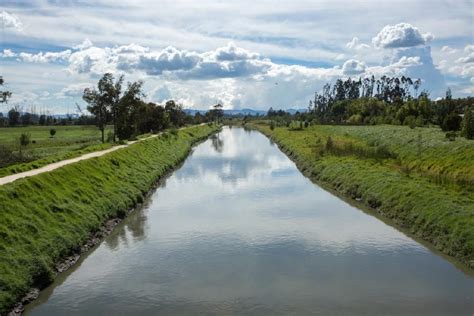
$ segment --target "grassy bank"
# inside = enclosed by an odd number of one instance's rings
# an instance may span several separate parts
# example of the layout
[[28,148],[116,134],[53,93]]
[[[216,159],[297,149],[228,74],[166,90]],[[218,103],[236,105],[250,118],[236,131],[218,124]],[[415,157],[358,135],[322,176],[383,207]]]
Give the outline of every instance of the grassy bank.
[[374,126],[347,127],[343,126],[312,126],[298,130],[291,130],[285,127],[277,127],[272,130],[266,122],[259,122],[252,125],[275,141],[286,154],[291,157],[304,172],[315,180],[348,196],[361,201],[378,212],[390,218],[398,225],[407,229],[415,235],[429,242],[443,252],[457,258],[474,269],[474,201],[472,190],[474,171],[472,161],[474,150],[474,142],[465,140],[447,141],[443,139],[444,135],[439,130],[432,128],[409,129],[408,127]]
[[204,125],[189,128],[140,142],[101,157],[78,162],[53,171],[29,178],[19,180],[0,188],[0,314],[5,313],[32,285],[39,286],[47,284],[55,277],[54,263],[63,258],[79,247],[95,231],[108,219],[125,215],[128,209],[143,201],[144,196],[158,179],[181,162],[187,155],[193,144],[218,129],[217,126]]

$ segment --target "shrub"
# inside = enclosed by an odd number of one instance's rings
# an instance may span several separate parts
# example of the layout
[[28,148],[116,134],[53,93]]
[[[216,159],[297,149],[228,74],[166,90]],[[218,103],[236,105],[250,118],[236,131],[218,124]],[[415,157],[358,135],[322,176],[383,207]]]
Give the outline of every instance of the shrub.
[[331,137],[330,136],[327,138],[326,145],[326,150],[328,151],[332,151],[334,148],[334,143]]
[[304,122],[304,127],[307,128],[308,128],[309,124],[309,122],[307,121]]
[[411,115],[409,116],[407,116],[404,120],[403,124],[408,126],[413,129],[414,128],[416,127],[416,117]]
[[111,142],[113,141],[114,135],[112,131],[109,131],[107,134],[106,140],[107,142]]
[[276,122],[272,121],[270,123],[270,129],[273,130],[275,129],[275,123]]
[[50,132],[50,137],[53,138],[54,137],[56,133],[56,129],[52,128],[49,132]]
[[458,114],[454,113],[449,113],[444,119],[442,123],[441,127],[443,131],[456,131],[460,130],[461,123],[462,119]]
[[349,118],[347,122],[351,124],[360,124],[362,121],[362,116],[359,114],[355,114],[350,117]]
[[462,125],[462,136],[463,136],[467,139],[474,139],[474,109],[466,109]]
[[448,131],[445,135],[446,139],[448,139],[450,141],[455,141],[456,135],[457,137],[456,132],[452,131]]

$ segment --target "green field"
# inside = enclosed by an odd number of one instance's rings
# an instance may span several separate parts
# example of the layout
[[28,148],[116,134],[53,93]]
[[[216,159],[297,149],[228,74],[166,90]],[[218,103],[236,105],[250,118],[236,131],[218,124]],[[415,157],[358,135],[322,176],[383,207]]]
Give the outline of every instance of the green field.
[[97,158],[82,161],[45,173],[25,179],[21,179],[0,187],[0,254],[0,314],[7,312],[18,299],[32,286],[45,286],[55,277],[54,266],[55,262],[71,253],[87,240],[91,233],[97,230],[107,219],[125,215],[128,209],[143,201],[144,197],[160,177],[180,163],[187,155],[193,144],[220,128],[216,125],[203,125],[166,133],[158,137],[146,140]]
[[[26,158],[27,162],[21,163],[16,163],[0,168],[0,177],[7,175],[37,168],[53,162],[70,158],[89,152],[108,148],[112,146],[110,143],[102,144],[100,140],[100,131],[94,126],[31,126],[27,127],[0,128],[0,145],[6,146],[14,150],[17,155],[19,151],[19,138],[22,133],[29,133],[31,138],[31,143],[23,149],[23,153]],[[55,136],[51,137],[49,132],[52,127],[56,130]],[[105,134],[112,130],[108,127]]]
[[292,130],[286,127],[276,127],[273,131],[267,122],[259,121],[251,125],[261,131],[277,143],[283,151],[295,161],[300,169],[317,182],[344,195],[358,200],[385,216],[390,218],[398,225],[405,228],[447,254],[455,257],[474,269],[474,196],[473,192],[474,174],[474,141],[458,138],[454,141],[448,141],[438,128],[412,128],[401,126],[311,126],[302,130]]

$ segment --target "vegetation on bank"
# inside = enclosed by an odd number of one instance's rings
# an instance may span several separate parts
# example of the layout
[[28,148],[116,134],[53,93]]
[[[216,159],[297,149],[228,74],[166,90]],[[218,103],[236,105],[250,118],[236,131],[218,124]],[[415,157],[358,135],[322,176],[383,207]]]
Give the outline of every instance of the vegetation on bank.
[[108,219],[125,215],[128,209],[143,201],[144,197],[156,181],[185,158],[193,143],[205,138],[220,127],[212,124],[192,127],[165,133],[161,136],[140,142],[101,157],[86,160],[26,179],[22,179],[0,187],[0,260],[0,313],[5,313],[32,286],[45,286],[55,277],[54,263],[79,248],[82,243]]
[[449,255],[456,257],[468,266],[474,269],[474,200],[473,196],[474,180],[474,167],[471,160],[474,155],[474,141],[459,138],[454,142],[447,141],[439,128],[421,128],[411,129],[407,127],[383,125],[379,126],[325,126],[319,125],[306,127],[298,125],[294,128],[278,127],[267,121],[258,121],[251,124],[276,142],[285,153],[295,160],[299,168],[318,181],[375,209],[412,233],[431,243],[438,249]]
[[[54,162],[79,156],[86,153],[109,148],[114,144],[110,143],[101,144],[100,140],[100,134],[95,126],[27,126],[29,127],[0,128],[0,177],[41,167]],[[21,144],[20,140],[25,140],[25,135],[28,141]],[[107,131],[110,131],[110,127],[107,127]]]

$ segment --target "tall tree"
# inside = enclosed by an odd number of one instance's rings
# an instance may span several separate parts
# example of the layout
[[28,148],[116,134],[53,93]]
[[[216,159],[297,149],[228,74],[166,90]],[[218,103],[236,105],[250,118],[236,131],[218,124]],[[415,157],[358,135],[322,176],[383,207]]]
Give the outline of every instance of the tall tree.
[[106,125],[109,119],[110,115],[109,109],[108,109],[106,100],[104,100],[103,91],[98,91],[95,89],[85,88],[82,99],[88,104],[87,109],[95,118],[97,126],[101,132],[101,140],[103,144],[105,142],[104,131]]
[[[10,91],[6,91],[0,90],[0,103],[6,103],[11,96],[12,94]],[[0,87],[4,85],[4,81],[3,76],[0,76]]]
[[117,124],[117,114],[119,103],[121,97],[121,93],[123,80],[123,74],[114,83],[114,78],[111,73],[107,73],[98,81],[98,90],[102,92],[103,96],[102,96],[106,106],[108,109],[112,118],[113,128],[113,141],[116,142]]
[[119,139],[128,139],[139,132],[139,124],[140,106],[144,103],[141,99],[144,95],[142,91],[143,81],[136,81],[138,82],[128,83],[127,87],[119,101],[117,111],[117,135]]

